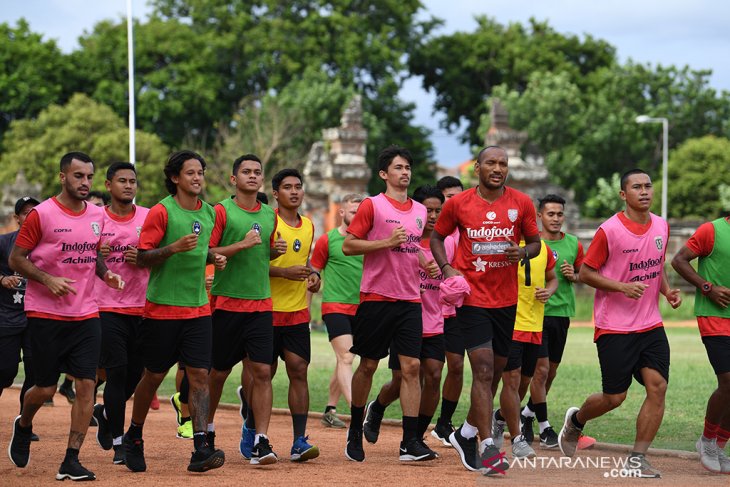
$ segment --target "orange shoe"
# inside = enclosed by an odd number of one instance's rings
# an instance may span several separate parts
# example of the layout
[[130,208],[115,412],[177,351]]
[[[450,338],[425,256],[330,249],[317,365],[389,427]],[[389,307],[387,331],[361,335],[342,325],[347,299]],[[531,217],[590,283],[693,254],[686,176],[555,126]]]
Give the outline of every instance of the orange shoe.
[[159,410],[160,406],[160,403],[157,394],[155,393],[153,397],[150,405],[150,409],[155,410]]
[[577,449],[581,450],[592,449],[596,442],[595,438],[581,434],[578,440]]

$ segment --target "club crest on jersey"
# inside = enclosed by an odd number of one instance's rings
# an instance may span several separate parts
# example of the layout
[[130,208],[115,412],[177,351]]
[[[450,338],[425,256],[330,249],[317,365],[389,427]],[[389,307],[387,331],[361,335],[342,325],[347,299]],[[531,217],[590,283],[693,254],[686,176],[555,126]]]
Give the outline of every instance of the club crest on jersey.
[[423,222],[421,218],[419,216],[416,220],[417,227],[420,231],[423,227]]
[[295,239],[293,243],[293,249],[295,252],[299,252],[301,249],[302,245],[300,240],[299,239]]
[[196,235],[200,235],[202,229],[201,225],[199,221],[195,221],[192,226],[192,232]]
[[98,223],[96,222],[91,222],[91,229],[95,236],[100,236],[100,227]]
[[655,239],[655,243],[658,251],[661,251],[663,248],[663,240],[661,236],[656,236]]
[[141,230],[142,228],[141,226],[137,226],[136,229],[137,234],[138,238],[139,238],[141,234]]
[[492,211],[488,211],[490,212],[487,212],[486,217],[488,220],[493,221],[496,217],[496,212]]
[[261,226],[257,223],[253,223],[252,227],[251,228],[256,232],[259,234],[261,233]]
[[508,217],[510,221],[510,222],[514,223],[517,220],[518,216],[518,210],[516,209],[508,209]]
[[553,256],[556,261],[558,260],[559,256],[558,252],[554,250],[552,250],[552,252]]

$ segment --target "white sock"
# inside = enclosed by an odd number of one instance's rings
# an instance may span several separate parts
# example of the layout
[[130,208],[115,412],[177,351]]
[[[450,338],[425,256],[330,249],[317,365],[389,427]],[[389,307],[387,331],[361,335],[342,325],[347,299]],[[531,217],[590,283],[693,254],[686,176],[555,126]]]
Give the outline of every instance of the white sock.
[[487,446],[494,445],[493,439],[490,437],[480,442],[479,449],[479,453],[481,454]]
[[215,430],[215,428],[214,423],[208,423],[207,428],[207,432],[214,432]]
[[471,425],[465,420],[461,428],[461,435],[466,439],[470,439],[476,437],[478,430],[477,428]]
[[265,438],[268,439],[268,437],[264,434],[256,434],[255,437],[254,442],[254,446],[256,446],[261,438]]
[[540,434],[542,434],[546,428],[550,427],[551,426],[548,420],[543,422],[538,422]]
[[113,444],[114,446],[118,446],[122,445],[123,440],[123,436],[118,436],[120,437],[113,438]]
[[526,405],[523,409],[521,414],[526,417],[534,417],[535,415],[535,413]]

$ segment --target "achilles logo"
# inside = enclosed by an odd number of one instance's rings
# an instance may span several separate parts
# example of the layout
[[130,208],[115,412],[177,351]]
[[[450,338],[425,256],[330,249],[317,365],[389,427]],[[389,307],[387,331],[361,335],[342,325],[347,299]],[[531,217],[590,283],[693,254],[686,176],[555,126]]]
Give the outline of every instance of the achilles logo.
[[488,228],[482,227],[478,229],[467,228],[467,234],[469,238],[482,238],[488,241],[490,241],[496,238],[503,238],[514,237],[514,226],[508,228],[492,227]]
[[80,254],[87,252],[95,252],[97,248],[97,243],[81,242],[76,242],[71,244],[63,243],[61,248],[62,252],[77,252]]
[[67,264],[87,264],[96,262],[96,256],[88,256],[84,257],[69,257],[61,261],[62,263]]

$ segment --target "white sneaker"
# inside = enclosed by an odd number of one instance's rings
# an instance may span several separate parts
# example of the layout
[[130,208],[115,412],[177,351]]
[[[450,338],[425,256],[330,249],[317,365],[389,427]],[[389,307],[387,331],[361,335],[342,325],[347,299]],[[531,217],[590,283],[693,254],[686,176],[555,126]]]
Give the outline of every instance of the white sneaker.
[[722,472],[719,456],[719,450],[716,443],[716,439],[708,439],[702,436],[696,441],[696,448],[700,456],[700,461],[703,467],[708,470],[717,473]]
[[512,453],[515,458],[535,458],[536,454],[534,450],[527,442],[524,436],[525,435],[521,435],[516,438],[512,445]]
[[730,460],[723,450],[718,447],[719,460],[721,468],[721,473],[726,474],[730,474]]
[[497,420],[495,416],[496,410],[492,417],[492,438],[495,446],[499,449],[502,447],[504,438],[504,431],[506,423],[503,421]]

